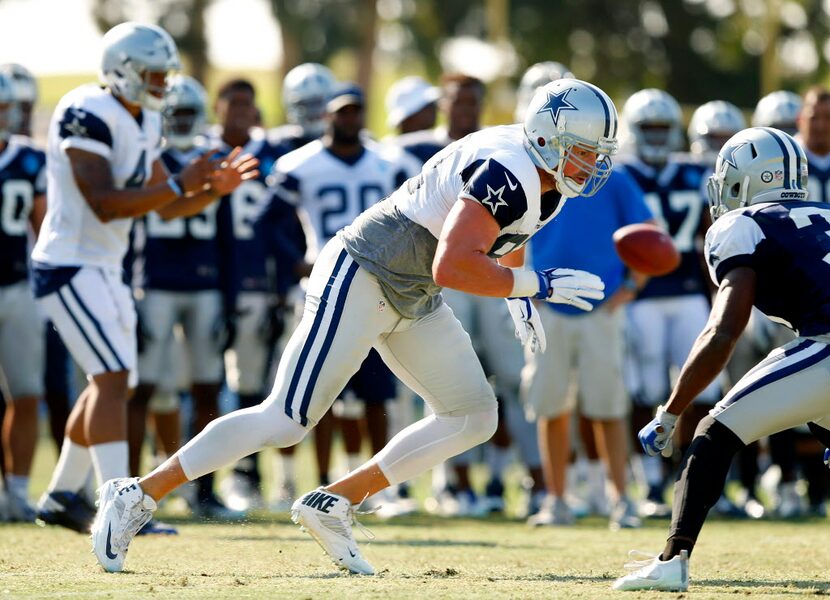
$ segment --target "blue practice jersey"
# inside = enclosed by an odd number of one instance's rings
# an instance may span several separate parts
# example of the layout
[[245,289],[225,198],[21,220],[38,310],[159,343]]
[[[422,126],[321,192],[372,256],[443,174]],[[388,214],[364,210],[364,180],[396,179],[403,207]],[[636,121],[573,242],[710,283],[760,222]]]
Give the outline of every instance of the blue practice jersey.
[[672,157],[662,170],[658,171],[639,161],[621,163],[619,167],[633,177],[643,191],[645,200],[657,223],[669,232],[681,256],[681,264],[676,270],[665,276],[651,278],[639,295],[639,299],[655,297],[669,297],[691,294],[708,293],[706,278],[695,241],[696,237],[702,228],[702,220],[707,213],[707,201],[703,193],[707,168],[704,164],[688,160],[682,157]]
[[29,217],[35,197],[46,193],[45,153],[35,148],[29,139],[21,136],[12,136],[0,156],[0,285],[7,286],[27,279],[28,243],[27,233]]
[[713,280],[719,284],[729,271],[740,266],[750,266],[757,275],[755,306],[773,320],[789,327],[802,336],[812,336],[830,333],[830,223],[830,207],[812,202],[793,201],[781,203],[763,203],[727,213],[716,221],[706,235],[705,254]]
[[[210,204],[195,216],[171,219],[166,221],[156,212],[150,212],[143,219],[144,236],[137,236],[137,258],[141,267],[137,272],[135,284],[144,289],[175,291],[196,291],[214,289],[228,289],[231,284],[233,241],[229,200],[225,198]],[[178,173],[192,160],[209,149],[198,146],[186,151],[170,148],[164,151],[161,158],[170,174]]]
[[[266,247],[262,239],[255,234],[254,223],[268,197],[268,192],[265,181],[277,159],[288,151],[286,145],[265,135],[265,131],[255,130],[250,139],[243,149],[243,153],[249,153],[260,160],[258,178],[245,181],[228,196],[232,215],[235,246],[237,289],[241,291],[265,292],[271,289]],[[226,154],[232,150],[217,135],[213,135],[212,144],[220,154]]]
[[422,165],[453,141],[447,135],[445,130],[441,129],[432,129],[430,130],[424,130],[408,133],[392,138],[389,143],[398,147],[418,159]]

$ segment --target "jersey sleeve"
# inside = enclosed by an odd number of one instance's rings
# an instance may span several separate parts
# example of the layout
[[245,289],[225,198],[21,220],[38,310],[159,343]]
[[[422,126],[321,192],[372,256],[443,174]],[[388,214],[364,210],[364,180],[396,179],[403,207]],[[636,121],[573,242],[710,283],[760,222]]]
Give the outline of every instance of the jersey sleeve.
[[482,162],[478,166],[474,163],[462,172],[462,179],[465,183],[458,197],[475,201],[487,208],[496,220],[502,229],[522,218],[528,210],[528,204],[524,189],[519,178],[498,161],[491,158]]
[[300,182],[299,178],[282,167],[279,160],[273,166],[266,180],[266,184],[271,191],[271,193],[290,205],[297,206],[301,203]]
[[58,127],[58,134],[61,140],[61,149],[76,148],[97,154],[109,159],[112,152],[113,142],[112,133],[107,122],[95,114],[81,107],[75,106],[68,106],[62,115]]
[[742,266],[754,266],[756,248],[765,237],[759,225],[749,216],[738,214],[734,215],[726,215],[717,221],[709,230],[706,235],[704,251],[706,260],[713,280],[716,284],[720,284],[724,276],[734,268]]

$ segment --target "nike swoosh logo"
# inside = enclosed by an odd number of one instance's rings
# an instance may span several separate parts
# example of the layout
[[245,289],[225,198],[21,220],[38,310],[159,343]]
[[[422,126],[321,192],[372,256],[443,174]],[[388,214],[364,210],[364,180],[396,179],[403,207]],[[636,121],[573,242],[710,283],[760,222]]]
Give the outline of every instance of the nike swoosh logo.
[[506,180],[510,190],[513,191],[517,189],[518,185],[518,184],[513,182],[510,178],[506,171],[505,174]]
[[355,553],[353,553],[351,549],[348,549],[349,553],[353,558],[357,556]]
[[106,541],[105,553],[108,558],[112,560],[117,559],[117,554],[112,553],[111,542],[111,523],[108,527],[108,531]]

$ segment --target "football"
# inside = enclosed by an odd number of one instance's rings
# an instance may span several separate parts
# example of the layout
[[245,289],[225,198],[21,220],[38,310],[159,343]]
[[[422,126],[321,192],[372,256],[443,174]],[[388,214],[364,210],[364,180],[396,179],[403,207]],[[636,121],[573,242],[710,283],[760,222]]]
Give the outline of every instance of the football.
[[613,237],[616,250],[624,264],[635,271],[652,276],[658,276],[670,273],[679,266],[681,259],[680,255],[671,238],[667,233],[655,225],[643,223],[637,223],[622,227],[614,232]]

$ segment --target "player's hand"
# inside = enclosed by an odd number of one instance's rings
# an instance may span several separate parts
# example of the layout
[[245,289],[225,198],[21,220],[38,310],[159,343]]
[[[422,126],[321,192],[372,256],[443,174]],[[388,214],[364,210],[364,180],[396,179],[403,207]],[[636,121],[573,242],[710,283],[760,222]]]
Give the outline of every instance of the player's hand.
[[242,154],[242,147],[235,147],[224,160],[213,162],[213,169],[209,176],[210,186],[214,193],[220,196],[228,194],[238,187],[243,181],[258,177],[259,160],[250,154]]
[[195,158],[179,173],[178,178],[182,188],[183,193],[186,195],[198,193],[208,188],[210,184],[210,175],[214,168],[215,161],[211,160],[210,155],[206,153]]
[[638,435],[639,440],[646,454],[650,456],[655,456],[661,453],[666,457],[670,457],[672,453],[672,439],[678,416],[665,411],[664,407],[660,406],[654,419],[641,429]]
[[546,346],[546,339],[545,334],[538,311],[529,298],[505,298],[509,312],[514,323],[516,336],[524,347],[529,344],[530,351],[535,353],[537,351],[544,353]]
[[540,285],[540,292],[534,297],[548,302],[568,304],[586,311],[591,311],[594,307],[587,299],[603,300],[605,284],[597,275],[584,271],[564,268],[536,270]]

